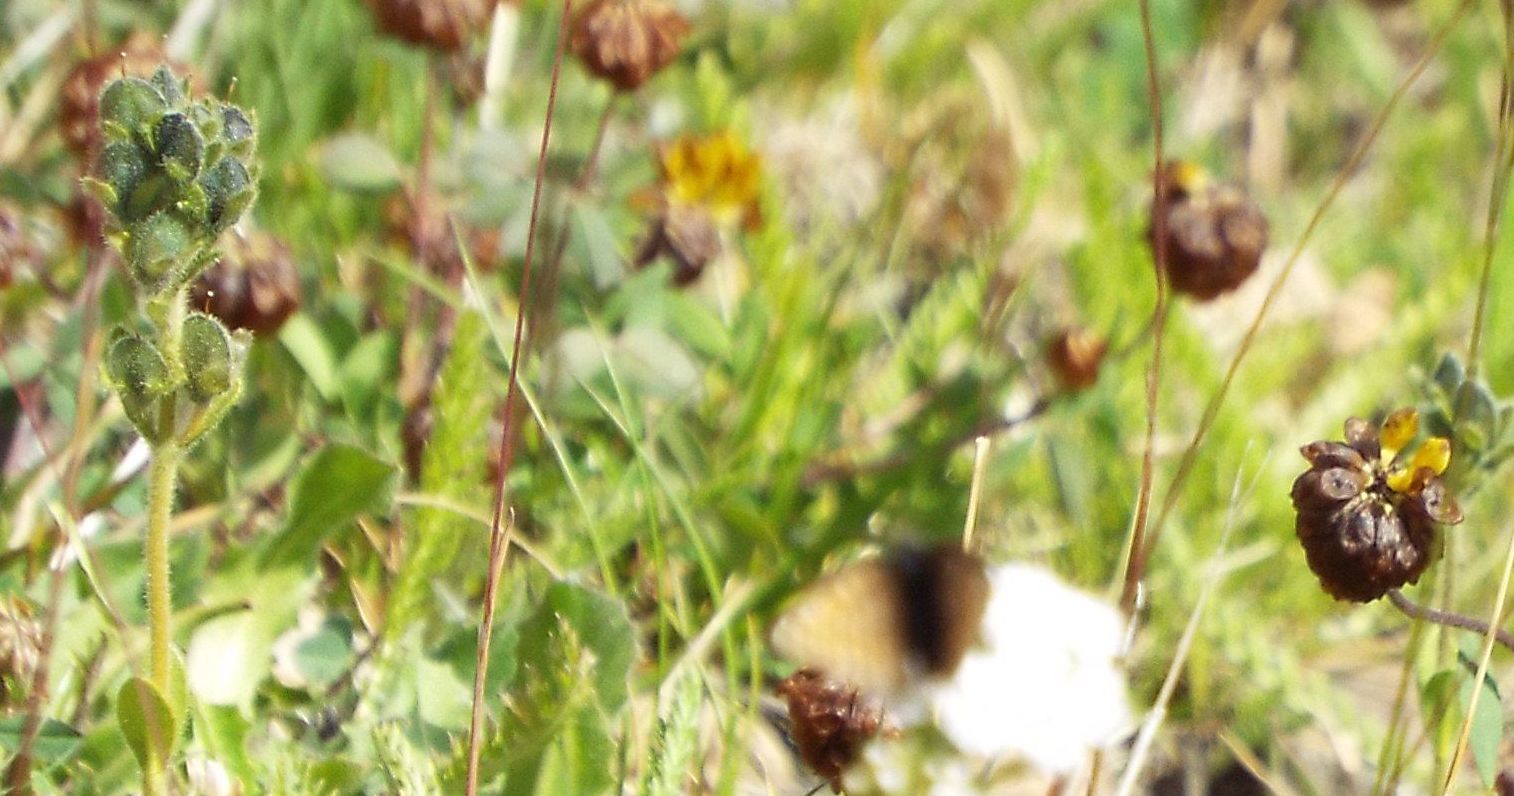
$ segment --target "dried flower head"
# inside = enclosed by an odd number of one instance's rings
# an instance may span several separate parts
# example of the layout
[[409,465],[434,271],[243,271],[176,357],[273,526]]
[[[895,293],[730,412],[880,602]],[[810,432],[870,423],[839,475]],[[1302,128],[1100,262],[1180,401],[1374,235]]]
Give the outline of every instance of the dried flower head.
[[1175,161],[1165,165],[1164,200],[1154,207],[1148,238],[1156,251],[1157,214],[1164,214],[1165,243],[1163,249],[1167,277],[1174,291],[1206,301],[1235,289],[1257,270],[1268,239],[1268,223],[1258,206],[1238,187],[1213,181],[1202,168],[1184,161]]
[[246,329],[259,336],[273,335],[300,306],[300,279],[292,252],[282,241],[271,235],[255,232],[245,236],[228,236],[225,254],[193,283],[191,290],[191,305],[202,309],[234,329]]
[[673,281],[679,285],[691,284],[700,276],[706,265],[721,252],[721,239],[713,221],[701,207],[694,206],[672,205],[652,220],[648,232],[633,261],[634,266],[639,269],[646,267],[661,257],[667,257],[674,265]]
[[460,50],[473,33],[483,29],[495,4],[495,0],[366,0],[380,31],[399,40],[444,51]]
[[1416,582],[1432,558],[1437,524],[1456,524],[1463,518],[1459,506],[1440,477],[1450,464],[1450,441],[1431,436],[1409,454],[1405,449],[1418,434],[1419,418],[1415,409],[1405,408],[1391,413],[1379,428],[1355,416],[1345,423],[1344,442],[1319,440],[1300,449],[1311,467],[1294,481],[1291,494],[1297,514],[1296,533],[1305,550],[1307,561],[1326,591],[1338,599],[1368,603],[1390,590]]
[[607,81],[622,91],[633,91],[678,57],[682,42],[689,31],[689,23],[678,11],[662,0],[593,0],[575,18],[570,42],[572,50],[590,72]]
[[842,775],[858,758],[865,744],[878,734],[882,723],[882,710],[879,704],[862,696],[855,686],[828,678],[819,670],[807,667],[799,669],[778,684],[776,690],[787,702],[793,740],[801,760],[817,774],[829,781],[834,792],[842,793]]
[[660,152],[661,181],[665,200],[670,205],[694,205],[703,207],[717,220],[723,222],[739,220],[746,229],[753,229],[761,223],[760,199],[762,170],[761,158],[753,152],[731,130],[704,136],[682,136]]
[[149,33],[138,31],[130,35],[121,45],[78,63],[64,82],[60,94],[59,125],[63,140],[80,157],[96,149],[99,142],[99,102],[102,89],[109,80],[126,76],[147,77],[166,59],[161,42]]
[[1062,330],[1052,337],[1046,347],[1046,361],[1066,391],[1080,391],[1092,386],[1097,380],[1101,364],[1107,349],[1107,344],[1103,337],[1087,329],[1073,327]]

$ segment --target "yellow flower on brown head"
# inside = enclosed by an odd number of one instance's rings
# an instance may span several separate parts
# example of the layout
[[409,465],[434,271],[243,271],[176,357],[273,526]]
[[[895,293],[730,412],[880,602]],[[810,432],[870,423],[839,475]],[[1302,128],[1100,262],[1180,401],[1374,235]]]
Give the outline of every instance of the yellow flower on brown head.
[[660,151],[660,165],[664,194],[668,203],[703,207],[719,221],[739,220],[748,230],[760,224],[760,197],[762,166],[760,157],[754,153],[731,131],[702,136],[682,136]]

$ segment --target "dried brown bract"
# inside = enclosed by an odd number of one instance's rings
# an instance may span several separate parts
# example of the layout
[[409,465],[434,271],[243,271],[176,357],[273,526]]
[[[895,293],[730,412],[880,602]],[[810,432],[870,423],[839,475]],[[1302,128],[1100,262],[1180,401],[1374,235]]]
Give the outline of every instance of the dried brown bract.
[[1086,389],[1097,381],[1100,367],[1107,350],[1107,344],[1103,337],[1089,330],[1073,327],[1061,331],[1054,335],[1047,344],[1045,354],[1047,363],[1065,390],[1076,392]]
[[593,0],[575,18],[570,42],[572,50],[590,72],[607,81],[622,91],[633,91],[678,57],[682,43],[689,31],[689,23],[678,11],[662,0]]
[[214,316],[233,329],[246,329],[259,336],[273,335],[300,306],[300,278],[292,253],[284,243],[270,234],[254,233],[247,236],[229,235],[224,256],[198,278],[191,288],[191,304]]
[[643,269],[661,257],[667,257],[674,265],[673,280],[677,285],[686,285],[695,281],[702,273],[707,264],[721,252],[720,236],[711,217],[699,207],[672,204],[651,221],[648,233],[633,261],[636,268]]
[[443,51],[460,50],[473,34],[484,28],[495,5],[495,0],[366,0],[380,31],[402,41]]
[[166,59],[159,39],[138,30],[117,47],[108,49],[96,56],[79,62],[70,73],[60,91],[59,127],[63,140],[76,154],[83,156],[97,147],[99,134],[99,101],[102,90],[107,82],[123,76],[147,77]]
[[860,695],[856,687],[830,679],[817,669],[801,668],[779,683],[775,691],[787,701],[793,740],[802,761],[820,776],[829,781],[834,792],[841,793],[843,773],[859,758],[863,746],[878,733],[882,724],[882,707]]
[[1322,440],[1310,443],[1300,450],[1311,466],[1293,484],[1291,495],[1297,513],[1296,533],[1304,548],[1309,566],[1327,592],[1338,599],[1362,602],[1375,600],[1390,590],[1415,583],[1433,558],[1437,525],[1460,523],[1463,514],[1440,476],[1450,463],[1449,441],[1430,437],[1409,457],[1398,455],[1418,432],[1418,414],[1410,408],[1391,413],[1380,430],[1361,418],[1350,418],[1345,425],[1345,442]]
[[1165,243],[1163,252],[1167,277],[1173,290],[1201,301],[1208,301],[1237,288],[1256,271],[1268,240],[1268,222],[1255,202],[1237,186],[1211,181],[1202,169],[1190,163],[1176,160],[1165,167],[1164,201],[1155,206],[1147,238],[1156,251],[1157,213],[1164,214]]

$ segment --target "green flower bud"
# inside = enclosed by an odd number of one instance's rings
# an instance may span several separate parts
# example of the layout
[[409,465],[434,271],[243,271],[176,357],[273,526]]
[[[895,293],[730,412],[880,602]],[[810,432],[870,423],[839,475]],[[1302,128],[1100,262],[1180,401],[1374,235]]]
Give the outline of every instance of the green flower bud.
[[177,78],[171,70],[165,65],[160,65],[155,71],[150,79],[151,84],[156,88],[169,106],[174,107],[182,107],[186,100],[187,88],[187,83]]
[[154,129],[154,145],[164,166],[176,180],[185,181],[192,178],[199,172],[204,156],[205,142],[199,131],[186,115],[179,113],[168,113],[160,119]]
[[185,319],[182,329],[182,361],[185,368],[188,392],[196,402],[203,404],[233,388],[233,351],[229,333],[216,319],[201,313],[193,313]]
[[232,105],[221,105],[223,138],[234,147],[251,141],[254,135],[254,129],[250,120],[240,108]]
[[112,82],[104,90],[100,99],[100,118],[107,135],[112,135],[110,125],[117,125],[116,135],[129,134],[152,122],[166,110],[167,105],[162,94],[149,82],[136,78],[123,78]]
[[106,374],[120,396],[126,415],[148,441],[157,441],[159,434],[156,401],[170,390],[168,367],[162,356],[150,342],[136,335],[126,334],[117,339],[110,348],[106,358]]
[[199,242],[197,232],[188,222],[172,211],[165,211],[154,214],[131,228],[124,253],[132,277],[139,285],[150,290],[161,289],[169,280],[176,264],[191,260]]
[[199,181],[206,198],[206,222],[215,234],[234,225],[254,199],[254,191],[248,171],[239,160],[229,157],[217,162],[203,174]]
[[1468,380],[1462,383],[1455,397],[1455,441],[1475,452],[1485,450],[1496,440],[1498,428],[1498,410],[1495,399],[1490,390],[1482,382]]
[[119,141],[107,145],[102,152],[97,167],[97,172],[105,184],[109,186],[113,193],[111,203],[119,214],[125,208],[126,202],[152,168],[148,158],[139,146],[131,142]]

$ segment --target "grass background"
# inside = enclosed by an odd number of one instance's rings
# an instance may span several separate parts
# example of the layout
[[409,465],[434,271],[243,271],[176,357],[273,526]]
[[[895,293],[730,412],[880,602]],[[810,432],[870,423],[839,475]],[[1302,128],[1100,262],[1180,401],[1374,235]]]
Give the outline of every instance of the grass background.
[[[1116,580],[1139,474],[1149,342],[1140,333],[1155,297],[1144,234],[1151,159],[1144,53],[1135,4],[969,0],[797,0],[785,3],[689,3],[694,32],[680,61],[614,110],[595,184],[570,191],[609,93],[571,60],[563,69],[543,223],[573,230],[555,295],[528,306],[550,321],[523,373],[532,412],[510,477],[517,528],[541,560],[513,553],[502,586],[491,672],[486,780],[512,794],[761,789],[748,736],[764,731],[754,699],[784,667],[767,653],[762,631],[784,597],[816,572],[878,540],[955,538],[965,511],[973,429],[1053,388],[1038,355],[1045,334],[1074,321],[1108,334],[1116,350],[1095,387],[996,438],[985,474],[981,530],[992,558],[1036,559],[1095,592]],[[557,4],[524,2],[501,119],[439,101],[434,179],[450,213],[500,234],[499,266],[436,293],[460,318],[431,397],[436,425],[418,482],[401,474],[404,388],[434,330],[405,311],[413,283],[437,284],[384,226],[385,201],[416,179],[432,57],[380,35],[356,0],[219,3],[187,60],[207,88],[255,110],[264,167],[252,225],[287,240],[299,262],[305,306],[277,337],[254,345],[247,397],[220,431],[190,456],[175,550],[177,633],[196,704],[182,754],[220,760],[249,792],[457,792],[487,535],[492,412],[503,395],[535,149],[546,104]],[[1387,125],[1306,248],[1178,496],[1147,578],[1148,606],[1131,662],[1133,705],[1150,705],[1242,480],[1228,575],[1202,625],[1161,745],[1161,769],[1218,770],[1247,749],[1271,780],[1303,793],[1367,792],[1409,629],[1387,605],[1337,606],[1320,591],[1293,539],[1288,490],[1303,442],[1336,435],[1342,420],[1424,400],[1423,378],[1444,351],[1465,352],[1482,258],[1502,48],[1498,8],[1475,3]],[[1153,2],[1168,150],[1248,186],[1273,225],[1270,261],[1241,293],[1204,307],[1176,301],[1169,327],[1157,438],[1157,501],[1269,280],[1372,120],[1456,3],[1203,3]],[[81,463],[80,495],[99,491],[133,440],[112,401],[79,384],[97,368],[85,343],[132,312],[125,280],[107,276],[99,324],[83,313],[84,255],[64,239],[53,208],[68,202],[80,172],[43,113],[23,128],[21,108],[88,51],[76,5],[12,0],[0,8],[5,116],[0,190],[48,247],[44,262],[0,297],[8,386],[33,383],[46,413],[43,436]],[[31,780],[41,792],[124,793],[136,772],[113,720],[113,686],[140,664],[142,479],[131,479],[90,522],[49,461],[14,456],[4,478],[0,584],[41,617],[50,601],[46,564],[62,532],[92,525],[89,564],[66,570],[45,704],[60,746]],[[764,156],[763,226],[728,236],[728,255],[690,290],[669,285],[666,268],[627,270],[646,218],[634,195],[655,179],[655,145],[679,133],[732,129]],[[1468,521],[1449,533],[1452,608],[1488,613],[1507,536],[1505,474],[1465,498]],[[1514,285],[1504,241],[1495,258],[1482,371],[1499,395],[1514,389]],[[169,30],[184,10],[174,3],[101,2],[93,7],[96,40]],[[1429,785],[1445,741],[1410,746],[1408,781]],[[1419,648],[1416,681],[1449,667],[1457,636]],[[34,57],[22,43],[61,14],[70,32]],[[934,191],[969,216],[960,229],[931,214]],[[816,480],[817,462],[888,462]],[[18,684],[2,706],[19,717],[29,689]],[[984,164],[1009,162],[1006,179],[994,185]],[[97,412],[79,427],[80,398]]]

